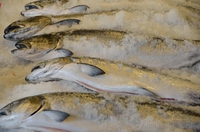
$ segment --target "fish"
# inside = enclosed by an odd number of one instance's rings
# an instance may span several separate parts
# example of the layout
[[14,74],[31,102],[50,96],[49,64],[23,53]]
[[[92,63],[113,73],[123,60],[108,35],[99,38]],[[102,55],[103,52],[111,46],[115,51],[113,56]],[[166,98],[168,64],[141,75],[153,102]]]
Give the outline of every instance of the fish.
[[[133,96],[125,96],[112,94],[84,93],[62,92],[56,93],[50,93],[32,96],[27,97],[16,100],[8,104],[0,109],[0,128],[13,129],[18,128],[22,128],[32,130],[47,132],[52,132],[63,131],[61,132],[72,131],[81,132],[87,131],[104,130],[105,128],[101,127],[101,124],[106,122],[106,124],[113,123],[113,120],[117,120],[119,121],[125,118],[127,122],[124,127],[129,130],[134,130],[142,121],[151,116],[157,121],[164,123],[162,124],[173,126],[172,124],[179,123],[196,123],[197,127],[200,123],[200,114],[198,110],[192,107],[188,106],[187,107],[183,106],[162,103],[154,101],[149,101],[148,99],[140,100]],[[192,128],[181,128],[185,130],[198,129],[194,127]],[[147,111],[146,108],[151,109],[151,112]],[[134,118],[138,118],[136,123]],[[120,129],[120,127],[117,127],[116,130]],[[131,119],[127,114],[131,115]],[[174,127],[178,127],[178,125],[174,125]]]
[[63,57],[71,56],[73,53],[69,50],[62,48],[62,43],[60,43],[60,39],[55,36],[51,35],[44,35],[42,36],[37,36],[37,39],[26,39],[18,41],[15,45],[15,47],[18,49],[13,49],[11,52],[12,54],[21,59],[27,60],[30,61],[42,61],[52,59],[52,58]]
[[69,29],[72,25],[76,24],[75,25],[80,23],[80,20],[74,19],[64,19],[61,21],[54,22],[50,17],[44,16],[38,16],[34,17],[28,18],[25,19],[16,21],[12,23],[4,29],[4,38],[8,40],[17,41],[21,40],[35,34],[41,30],[45,28],[52,27],[50,26],[55,26],[60,27],[58,26],[64,25],[68,27]]
[[[61,31],[67,31],[70,29],[74,29],[107,30],[116,30],[120,31],[129,32],[139,36],[139,35],[143,35],[153,37],[166,38],[186,40],[199,40],[199,34],[197,29],[199,29],[199,25],[195,23],[199,23],[199,18],[193,17],[189,14],[194,13],[197,17],[199,13],[186,9],[181,10],[177,9],[173,9],[169,10],[165,13],[161,12],[154,15],[150,13],[149,15],[148,10],[144,12],[140,10],[126,10],[121,9],[107,10],[103,10],[95,12],[85,13],[66,15],[52,16],[48,16],[51,20],[54,26],[50,26],[49,28],[40,29],[40,31],[36,33],[30,34],[29,37],[46,33],[53,33]],[[169,20],[168,15],[172,13],[176,13],[178,18],[180,16],[181,26],[173,24],[173,21]],[[62,24],[66,25],[66,22],[71,26],[73,22],[77,24],[70,28],[59,28]],[[162,24],[158,20],[159,16],[164,16]],[[12,30],[7,30],[14,34],[18,34],[18,29],[16,29],[14,33]],[[189,35],[184,29],[186,26],[190,31]],[[19,32],[23,37],[26,32]],[[21,26],[16,23],[12,26]],[[64,21],[69,18],[72,21]],[[162,32],[159,30],[162,26]],[[182,32],[182,34],[178,34],[177,32]],[[39,26],[40,24],[38,21],[37,25]],[[11,37],[10,35],[5,38]],[[148,28],[150,30],[144,30]],[[18,28],[23,29],[25,28]],[[176,28],[176,30],[173,29]],[[26,22],[25,23],[27,26]]]
[[[97,58],[112,60],[124,63],[129,65],[133,65],[133,64],[145,67],[162,69],[166,68],[173,69],[177,69],[186,67],[190,67],[200,61],[200,41],[197,40],[173,39],[157,37],[138,36],[134,34],[122,31],[108,30],[91,30],[83,29],[77,30],[71,30],[63,32],[54,33],[42,35],[35,36],[22,40],[21,39],[21,43],[27,43],[37,45],[37,43],[43,43],[46,45],[41,38],[44,37],[46,42],[51,43],[56,43],[54,44],[62,43],[64,48],[72,51],[78,56],[88,56],[92,57]],[[58,41],[52,41],[51,39],[53,36],[60,40]],[[100,52],[98,48],[105,50],[105,53]]]
[[78,5],[70,7],[66,4],[69,3],[69,0],[39,0],[41,1],[37,1],[31,2],[25,5],[25,11],[22,11],[21,14],[22,16],[27,17],[41,16],[52,15],[56,15],[73,14],[82,13],[86,12],[89,8],[89,6],[85,5]]
[[131,66],[120,63],[114,62],[108,60],[104,60],[96,58],[84,57],[71,57],[64,57],[48,60],[40,63],[34,67],[32,69],[30,74],[26,76],[25,80],[30,83],[36,83],[48,81],[60,80],[66,80],[75,82],[91,90],[98,92],[108,92],[122,94],[126,94],[146,96],[150,97],[155,100],[158,100],[164,102],[174,102],[185,103],[191,105],[200,105],[200,85],[192,83],[192,82],[178,78],[165,75],[154,72],[148,69],[140,68],[136,66]]

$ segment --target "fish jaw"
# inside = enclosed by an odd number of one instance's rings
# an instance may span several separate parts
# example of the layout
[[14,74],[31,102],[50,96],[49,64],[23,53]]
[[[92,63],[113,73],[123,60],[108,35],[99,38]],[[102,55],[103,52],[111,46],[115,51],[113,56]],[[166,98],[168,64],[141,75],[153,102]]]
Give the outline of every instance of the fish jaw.
[[61,78],[52,78],[52,75],[56,74],[66,63],[71,63],[71,60],[67,57],[59,57],[61,58],[57,58],[45,61],[40,63],[34,67],[31,71],[31,72],[25,79],[27,82],[36,83],[44,81],[52,81],[60,79]]
[[25,17],[32,17],[36,16],[49,15],[59,14],[60,10],[55,6],[50,6],[52,7],[44,7],[41,9],[34,9],[26,10],[21,12],[21,15]]
[[1,109],[0,110],[0,127],[5,128],[17,128],[21,123],[22,125],[23,121],[32,115],[36,113],[42,109],[44,104],[42,98],[38,97],[31,97],[29,98],[25,98],[12,102]]
[[58,48],[60,49],[50,50],[39,50],[35,51],[34,49],[15,49],[11,51],[12,54],[21,59],[22,59],[35,62],[40,61],[44,61],[56,58],[63,57],[70,57],[73,53],[70,51],[66,49]]
[[13,40],[14,41],[23,39],[31,36],[45,27],[51,23],[51,19],[49,17],[41,16],[37,16],[39,17],[34,17],[22,20],[16,21],[10,24],[9,26],[5,28],[4,33],[4,38],[9,40]]
[[22,59],[30,61],[36,61],[41,59],[39,58],[41,58],[47,54],[47,53],[51,51],[36,50],[32,49],[15,49],[11,51],[12,54],[21,59]]

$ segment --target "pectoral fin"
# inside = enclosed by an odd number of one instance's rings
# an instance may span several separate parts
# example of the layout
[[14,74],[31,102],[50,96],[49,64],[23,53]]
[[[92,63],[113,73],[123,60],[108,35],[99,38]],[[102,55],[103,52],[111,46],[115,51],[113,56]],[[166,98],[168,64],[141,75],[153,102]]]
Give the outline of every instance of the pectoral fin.
[[105,72],[99,68],[95,66],[89,64],[83,63],[77,63],[80,65],[82,72],[83,72],[90,76],[96,76],[100,75],[105,74]]
[[87,5],[77,5],[79,6],[75,6],[69,9],[68,9],[70,13],[81,13],[85,11],[89,8]]
[[65,57],[72,56],[73,55],[73,51],[72,53],[71,51],[67,49],[60,48],[55,50],[59,53],[59,57]]
[[61,122],[70,116],[68,113],[56,110],[45,110],[43,111],[46,116],[54,120],[54,121]]
[[74,24],[79,24],[80,22],[80,20],[76,19],[67,19],[60,21],[53,24],[54,25],[58,27],[62,25],[68,25],[66,26],[70,27]]

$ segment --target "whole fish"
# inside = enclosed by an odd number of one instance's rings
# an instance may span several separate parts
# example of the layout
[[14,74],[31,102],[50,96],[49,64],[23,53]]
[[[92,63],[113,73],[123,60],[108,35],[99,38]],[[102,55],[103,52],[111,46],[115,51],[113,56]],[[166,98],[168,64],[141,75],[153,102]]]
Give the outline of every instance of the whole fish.
[[[62,44],[64,49],[68,49],[74,52],[76,56],[87,56],[104,59],[117,61],[131,65],[134,64],[150,68],[165,68],[176,69],[186,67],[190,67],[194,64],[200,61],[200,41],[183,40],[171,39],[167,39],[155,37],[138,36],[133,34],[121,31],[107,30],[72,30],[67,32],[62,32],[54,34],[48,34],[36,36],[31,37],[20,41],[19,43],[25,47],[28,47],[25,45],[34,45],[40,49],[38,44],[48,47],[48,42],[55,46]],[[52,41],[52,37],[56,39],[56,41]],[[18,56],[16,51],[14,55]],[[21,58],[26,57],[26,54]]]
[[[51,93],[47,94],[40,95],[23,98],[10,103],[1,109],[0,110],[0,127],[9,129],[12,128],[22,128],[39,131],[48,132],[63,132],[74,131],[78,132],[83,131],[96,131],[109,130],[109,128],[116,131],[127,130],[140,130],[144,128],[137,128],[138,125],[143,123],[149,116],[163,124],[176,127],[181,127],[182,123],[195,124],[191,127],[182,128],[182,129],[189,130],[197,130],[200,123],[200,114],[198,110],[196,110],[200,108],[195,108],[188,106],[187,107],[183,106],[171,105],[147,100],[139,100],[135,97],[131,96],[123,96],[108,94],[100,94],[78,93]],[[121,122],[118,127],[112,128],[109,124],[116,120]],[[110,127],[101,127],[106,123]],[[151,112],[145,110],[150,108]],[[176,126],[175,123],[179,123],[180,124]]]
[[71,56],[73,53],[71,51],[62,48],[63,44],[59,41],[61,40],[55,36],[51,35],[45,35],[41,36],[37,36],[37,39],[26,39],[18,41],[15,45],[16,48],[18,48],[11,51],[12,53],[13,54],[19,58],[30,61],[42,61],[59,57],[64,57]]
[[37,65],[32,69],[30,74],[26,77],[26,81],[34,83],[45,81],[49,81],[61,79],[66,80],[73,81],[78,83],[85,87],[94,91],[101,92],[107,92],[129,94],[133,94],[150,96],[153,100],[154,99],[161,101],[170,101],[174,102],[187,103],[193,105],[199,105],[200,103],[199,96],[200,98],[200,86],[192,83],[188,81],[173,77],[156,73],[146,69],[142,69],[132,66],[128,66],[120,63],[116,63],[109,61],[99,59],[83,57],[84,58],[70,57],[62,57],[42,62]]
[[82,13],[86,11],[89,7],[86,5],[79,5],[71,7],[68,7],[67,2],[68,4],[69,0],[41,0],[37,1],[31,2],[25,5],[25,11],[22,11],[21,14],[22,15],[26,17],[40,16],[43,15],[56,15],[71,14]]
[[[150,14],[149,10],[144,12],[139,10],[140,11],[119,10],[105,11],[103,10],[98,12],[90,13],[85,13],[68,15],[54,16],[49,16],[53,23],[60,22],[55,25],[60,25],[64,24],[65,25],[74,22],[74,21],[67,22],[62,20],[68,19],[72,20],[77,19],[81,21],[78,25],[74,26],[70,29],[101,30],[115,30],[128,32],[137,35],[142,35],[152,37],[165,38],[178,39],[185,40],[183,39],[192,40],[199,40],[200,37],[199,32],[199,25],[198,25],[200,18],[198,17],[193,17],[190,14],[194,13],[197,16],[198,16],[198,13],[192,11],[187,9],[180,10],[175,8],[176,9],[168,9],[164,15],[163,11],[154,16],[157,13]],[[36,29],[31,29],[29,32],[32,30],[40,30],[40,32],[29,34],[29,37],[43,34],[59,32],[64,31],[68,31],[69,28],[57,28],[57,26],[52,26],[48,28],[39,29],[40,23],[35,20],[35,24],[39,27],[34,27]],[[26,34],[26,30],[30,25],[25,22],[24,21],[24,25],[27,25],[26,28],[22,27],[17,29],[13,31],[8,29],[7,27],[6,32],[9,32],[13,35],[17,34],[21,34],[21,37]],[[170,21],[172,16],[174,16],[169,14],[176,14],[180,20],[180,24],[175,24]],[[16,37],[8,34],[5,38],[16,39]],[[158,22],[159,16],[163,16],[163,22]],[[11,26],[20,27],[20,24],[15,23]],[[188,30],[185,31],[186,26]],[[19,40],[21,38],[18,35]],[[189,30],[190,32],[188,35]],[[182,32],[181,33],[176,32]]]
[[54,27],[55,26],[60,27],[58,26],[64,25],[66,26],[67,24],[67,28],[71,27],[74,24],[79,24],[80,20],[74,19],[64,19],[60,21],[54,22],[52,21],[50,17],[44,16],[35,16],[37,17],[33,17],[21,20],[16,21],[12,23],[7,27],[5,28],[4,33],[4,38],[9,40],[13,40],[14,41],[23,39],[31,36],[36,33],[45,28],[47,28],[47,29],[52,26]]

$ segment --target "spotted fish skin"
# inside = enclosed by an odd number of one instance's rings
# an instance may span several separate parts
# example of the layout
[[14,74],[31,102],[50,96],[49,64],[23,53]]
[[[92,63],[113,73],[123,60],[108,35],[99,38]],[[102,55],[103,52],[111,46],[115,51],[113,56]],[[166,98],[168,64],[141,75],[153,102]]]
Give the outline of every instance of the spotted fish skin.
[[[188,123],[194,123],[198,125],[200,122],[200,114],[198,108],[194,108],[191,106],[182,106],[178,104],[168,104],[149,100],[149,98],[145,98],[141,100],[136,96],[132,96],[116,95],[111,93],[107,94],[88,93],[56,92],[58,93],[51,93],[33,96],[20,99],[13,102],[0,109],[0,126],[3,128],[23,128],[31,130],[49,131],[50,130],[70,131],[74,130],[79,131],[87,131],[92,130],[92,127],[87,127],[93,125],[97,128],[99,124],[103,121],[107,121],[108,124],[111,118],[118,120],[125,119],[127,121],[126,125],[129,126],[136,127],[131,124],[135,121],[126,114],[131,114],[131,117],[137,117],[140,116],[139,122],[151,116],[157,121],[164,123],[171,126],[179,127],[173,124],[177,123],[181,124]],[[12,116],[14,120],[22,124],[16,124],[9,120],[5,120],[11,116]],[[77,124],[77,122],[83,123],[88,123],[87,126],[81,125]],[[6,126],[4,126],[4,121],[8,122]],[[92,109],[89,113],[88,108]],[[162,118],[167,116],[169,118]],[[92,123],[94,120],[96,123]],[[190,127],[185,129],[191,129]],[[150,112],[146,109],[151,110]],[[194,130],[197,128],[193,128]]]
[[199,105],[200,101],[199,99],[200,95],[200,86],[189,81],[174,77],[157,73],[150,70],[134,66],[131,66],[106,60],[103,60],[94,58],[84,57],[80,58],[76,57],[63,57],[50,60],[40,63],[34,67],[31,73],[26,77],[26,81],[31,83],[35,83],[45,81],[50,81],[59,79],[71,81],[76,82],[91,90],[99,92],[107,92],[127,94],[137,94],[142,95],[149,96],[153,99],[161,101],[169,101],[182,103],[186,103],[192,105]]

